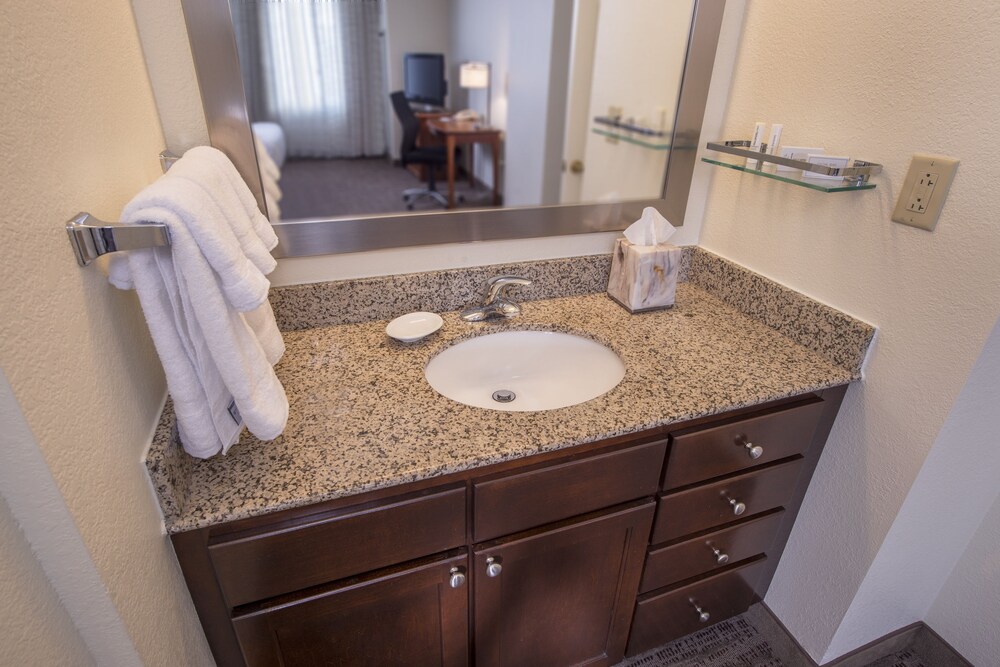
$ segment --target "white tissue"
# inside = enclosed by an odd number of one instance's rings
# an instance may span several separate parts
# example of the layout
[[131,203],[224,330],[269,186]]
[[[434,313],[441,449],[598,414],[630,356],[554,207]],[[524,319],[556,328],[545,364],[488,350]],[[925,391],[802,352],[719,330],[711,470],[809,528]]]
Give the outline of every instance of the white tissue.
[[653,207],[645,207],[640,218],[624,231],[624,235],[630,243],[640,246],[651,246],[664,243],[675,233],[676,229]]

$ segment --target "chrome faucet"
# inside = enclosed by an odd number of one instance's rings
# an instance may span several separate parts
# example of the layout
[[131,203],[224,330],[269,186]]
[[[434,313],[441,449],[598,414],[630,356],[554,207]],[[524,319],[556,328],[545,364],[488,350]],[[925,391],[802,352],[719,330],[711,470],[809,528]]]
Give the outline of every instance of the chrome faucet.
[[481,321],[494,317],[510,317],[520,314],[521,306],[507,297],[505,290],[512,286],[527,286],[532,284],[531,280],[524,278],[512,276],[499,276],[491,279],[487,282],[482,306],[469,307],[462,311],[460,316],[463,320],[471,322]]

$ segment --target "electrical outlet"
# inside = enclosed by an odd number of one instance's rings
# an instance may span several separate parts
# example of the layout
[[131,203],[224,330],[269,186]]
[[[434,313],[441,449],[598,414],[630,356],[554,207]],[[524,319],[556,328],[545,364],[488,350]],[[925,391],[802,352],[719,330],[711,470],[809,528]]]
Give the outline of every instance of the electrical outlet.
[[957,159],[944,156],[921,154],[914,154],[907,174],[899,193],[892,220],[904,224],[928,230],[935,228],[959,163]]

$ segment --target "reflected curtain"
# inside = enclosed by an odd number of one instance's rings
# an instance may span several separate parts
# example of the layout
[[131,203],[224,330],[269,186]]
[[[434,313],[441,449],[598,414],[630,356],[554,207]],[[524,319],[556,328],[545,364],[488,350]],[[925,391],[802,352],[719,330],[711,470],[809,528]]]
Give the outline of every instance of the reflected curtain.
[[230,0],[242,73],[251,119],[280,123],[285,132],[290,157],[342,158],[383,155],[386,151],[386,95],[381,22],[384,0]]

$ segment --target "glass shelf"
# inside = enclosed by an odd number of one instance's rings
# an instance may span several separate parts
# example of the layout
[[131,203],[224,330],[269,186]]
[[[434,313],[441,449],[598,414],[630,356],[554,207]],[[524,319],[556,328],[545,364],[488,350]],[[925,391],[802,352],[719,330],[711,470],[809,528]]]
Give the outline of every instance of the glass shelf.
[[599,135],[632,144],[655,150],[669,150],[671,147],[669,143],[658,142],[654,140],[641,138],[630,136],[622,132],[617,132],[596,128],[592,128],[592,132]]
[[803,187],[817,191],[829,193],[875,189],[876,185],[870,182],[855,183],[843,180],[832,180],[809,178],[804,178],[801,171],[777,171],[776,166],[764,165],[761,169],[748,167],[705,157],[701,157],[702,161],[711,164]]

